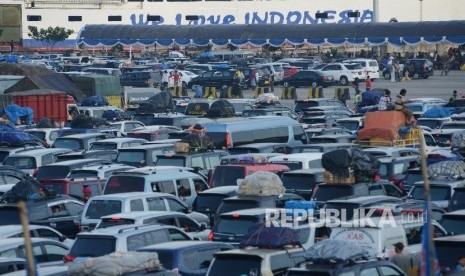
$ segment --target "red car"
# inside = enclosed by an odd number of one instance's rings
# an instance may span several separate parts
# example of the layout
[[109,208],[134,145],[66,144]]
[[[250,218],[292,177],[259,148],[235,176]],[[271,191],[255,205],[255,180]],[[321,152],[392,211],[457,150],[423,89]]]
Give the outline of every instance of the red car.
[[293,66],[283,66],[284,73],[284,77],[290,77],[296,73],[303,68],[299,67]]

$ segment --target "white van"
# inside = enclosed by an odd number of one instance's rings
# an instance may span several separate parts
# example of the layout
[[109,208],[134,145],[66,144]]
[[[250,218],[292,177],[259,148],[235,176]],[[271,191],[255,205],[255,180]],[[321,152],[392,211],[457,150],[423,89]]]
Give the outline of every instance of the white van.
[[377,60],[373,59],[369,59],[357,58],[358,59],[353,59],[349,60],[349,62],[354,63],[359,63],[364,69],[367,74],[369,74],[371,80],[374,80],[380,78],[379,67]]
[[[377,257],[388,258],[395,255],[394,244],[400,242],[405,245],[404,253],[416,255],[421,254],[422,247],[421,244],[421,229],[424,225],[423,216],[412,216],[406,214],[402,216],[396,216],[392,222],[389,216],[384,218],[380,217],[372,217],[371,220],[375,226],[367,224],[367,220],[363,219],[348,221],[347,223],[353,225],[363,225],[358,227],[345,227],[349,225],[332,228],[330,239],[342,240],[354,243],[367,250],[372,257]],[[447,232],[438,222],[433,220],[432,223],[434,231],[436,237],[446,236]]]
[[321,152],[306,152],[304,153],[299,153],[283,155],[276,156],[269,158],[269,164],[279,164],[288,166],[291,170],[306,169],[319,169],[323,167],[321,161],[323,153]]
[[195,212],[189,213],[189,208],[181,200],[174,196],[166,193],[148,192],[130,192],[124,193],[94,196],[89,199],[84,207],[81,217],[81,231],[91,231],[100,221],[101,217],[118,213],[124,213],[138,211],[166,211],[179,212],[187,214],[193,219],[200,223],[204,223],[208,226],[209,220],[208,216]]
[[266,63],[264,64],[260,64],[256,67],[259,68],[264,68],[270,72],[272,72],[273,73],[275,78],[275,82],[278,83],[282,81],[284,77],[284,74],[283,63]]

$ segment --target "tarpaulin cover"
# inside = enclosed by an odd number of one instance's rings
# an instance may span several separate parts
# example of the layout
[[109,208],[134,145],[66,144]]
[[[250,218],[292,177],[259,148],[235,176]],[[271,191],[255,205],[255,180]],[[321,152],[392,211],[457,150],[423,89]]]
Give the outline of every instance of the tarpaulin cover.
[[400,128],[405,126],[406,119],[404,114],[399,111],[377,111],[375,112],[370,112],[366,113],[365,118],[365,127],[357,132],[357,140],[369,139],[374,137],[387,139],[393,142],[397,136],[398,132]]
[[369,252],[362,248],[352,243],[340,240],[327,239],[314,244],[314,245],[307,249],[305,255],[306,260],[320,261],[333,261],[337,262],[350,261],[354,261],[364,259],[368,259],[369,255]]
[[11,104],[4,108],[0,113],[0,115],[7,114],[5,115],[9,118],[7,119],[14,124],[16,124],[17,123],[19,118],[21,117],[25,120],[27,125],[31,125],[33,123],[33,119],[34,115],[33,110],[29,107],[22,107],[15,104]]
[[422,118],[442,118],[451,116],[454,110],[453,108],[435,107],[436,108],[432,108],[424,112],[424,113],[422,116]]
[[454,148],[465,148],[465,130],[458,130],[452,134],[451,141],[451,147]]
[[280,195],[285,193],[285,188],[279,176],[274,173],[266,171],[258,171],[254,173],[245,177],[245,179],[238,179],[237,182],[239,188],[237,192],[238,195],[248,195],[261,196]]
[[251,246],[260,248],[269,249],[279,249],[284,247],[287,245],[301,245],[300,239],[297,231],[291,228],[287,227],[275,227],[272,223],[268,226],[264,223],[257,223],[252,225],[249,229],[247,234],[243,238],[240,243],[241,247]]
[[324,169],[332,173],[333,175],[343,177],[349,177],[349,168],[351,164],[351,155],[349,150],[345,149],[336,149],[338,150],[333,150],[329,152],[324,153],[322,156],[322,165]]
[[362,93],[362,101],[357,105],[361,107],[366,106],[370,106],[377,105],[381,97],[384,96],[385,92],[385,90],[384,89],[374,88],[369,91]]
[[80,30],[76,42],[92,46],[100,45],[113,46],[117,44],[129,45],[133,44],[144,45],[155,45],[170,46],[175,44],[183,46],[190,45],[204,46],[208,44],[222,46],[228,43],[236,46],[247,45],[262,46],[268,44],[272,46],[279,47],[286,43],[294,45],[301,45],[305,44],[312,45],[360,45],[375,46],[389,43],[397,45],[415,45],[421,43],[428,43],[432,44],[447,43],[460,44],[465,43],[465,36],[463,32],[465,28],[465,21],[424,21],[420,22],[399,22],[395,23],[379,22],[340,24],[313,24],[304,26],[292,24],[243,24],[213,25],[188,25],[184,26],[170,25],[126,25],[108,24],[86,25]]
[[464,176],[465,174],[465,163],[462,161],[445,161],[437,163],[428,166],[428,175],[431,177],[437,177],[439,176],[448,177],[456,175],[457,176]]

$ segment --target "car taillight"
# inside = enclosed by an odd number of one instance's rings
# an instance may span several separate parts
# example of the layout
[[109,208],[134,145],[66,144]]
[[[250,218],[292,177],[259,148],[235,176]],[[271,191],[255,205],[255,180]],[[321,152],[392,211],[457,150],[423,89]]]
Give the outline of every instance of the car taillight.
[[208,236],[208,240],[213,241],[214,236],[214,232],[212,231],[211,231]]
[[232,145],[231,137],[231,133],[227,132],[226,135],[225,139],[226,141],[226,148],[230,148]]
[[77,227],[78,232],[81,232],[82,231],[82,227],[81,224],[78,224]]
[[74,261],[76,257],[70,255],[66,255],[64,258],[64,263],[71,262],[73,262]]

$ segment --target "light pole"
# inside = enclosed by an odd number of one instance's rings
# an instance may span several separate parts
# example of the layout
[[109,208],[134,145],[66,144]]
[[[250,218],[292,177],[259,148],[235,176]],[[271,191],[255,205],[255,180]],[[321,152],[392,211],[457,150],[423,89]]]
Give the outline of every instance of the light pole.
[[424,21],[423,20],[423,7],[422,6],[423,0],[419,0],[420,2],[420,22]]
[[[354,11],[356,12],[348,12],[347,15],[349,18],[359,18],[360,16],[360,12],[358,11]],[[355,44],[356,40],[355,42],[357,36],[357,32],[358,26],[356,28],[354,40],[353,45],[353,57],[351,58],[355,58],[356,48]]]

